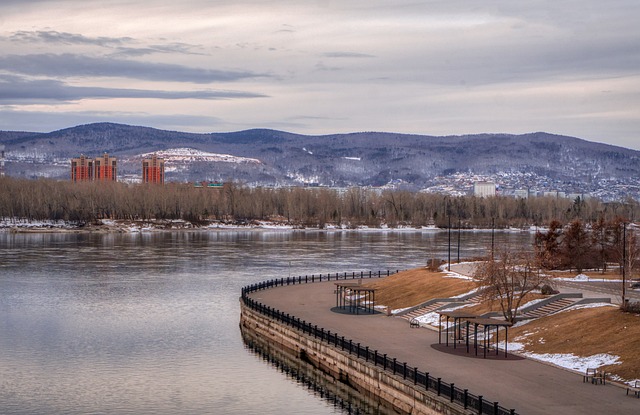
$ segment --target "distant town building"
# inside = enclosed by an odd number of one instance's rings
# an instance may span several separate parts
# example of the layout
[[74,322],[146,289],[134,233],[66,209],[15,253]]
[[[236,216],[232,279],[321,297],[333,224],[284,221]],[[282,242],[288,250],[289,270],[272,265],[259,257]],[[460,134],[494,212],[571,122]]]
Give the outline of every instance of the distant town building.
[[527,199],[529,196],[529,191],[526,189],[516,189],[514,192],[514,197],[516,198]]
[[206,182],[202,181],[204,182],[194,182],[194,187],[197,188],[222,189],[223,187],[223,183],[221,182]]
[[4,145],[0,145],[0,177],[4,176],[5,174],[5,147]]
[[117,169],[117,161],[115,157],[110,157],[106,152],[102,156],[94,159],[94,180],[101,181],[116,181]]
[[473,192],[474,190],[474,196],[479,197],[492,197],[496,196],[496,184],[492,182],[474,182]]
[[164,184],[165,172],[164,159],[158,157],[154,154],[151,158],[142,160],[142,183],[151,183]]
[[71,179],[73,182],[88,181],[93,180],[94,170],[94,160],[83,155],[78,158],[71,159]]

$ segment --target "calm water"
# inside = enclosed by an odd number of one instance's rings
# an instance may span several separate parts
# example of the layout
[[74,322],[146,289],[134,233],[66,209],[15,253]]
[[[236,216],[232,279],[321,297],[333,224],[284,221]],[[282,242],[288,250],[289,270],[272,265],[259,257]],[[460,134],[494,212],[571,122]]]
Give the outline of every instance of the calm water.
[[[83,414],[87,413],[158,414],[190,413],[195,414],[334,414],[342,411],[291,379],[245,348],[239,330],[239,292],[244,285],[272,278],[331,272],[409,268],[423,265],[431,257],[447,258],[448,233],[416,232],[225,231],[98,235],[80,234],[0,234],[0,414]],[[490,245],[491,233],[471,232],[461,234],[461,255],[484,255]],[[496,234],[496,243],[522,244],[532,239],[529,234]],[[457,234],[452,234],[452,260],[457,258]]]

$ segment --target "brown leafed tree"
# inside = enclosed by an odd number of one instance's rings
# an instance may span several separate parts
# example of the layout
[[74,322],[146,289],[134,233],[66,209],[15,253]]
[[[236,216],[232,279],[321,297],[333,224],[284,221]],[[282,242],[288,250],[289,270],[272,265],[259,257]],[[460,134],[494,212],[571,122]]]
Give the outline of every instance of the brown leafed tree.
[[504,317],[506,321],[513,323],[526,295],[546,284],[551,285],[550,276],[540,271],[535,255],[523,252],[515,252],[508,249],[496,251],[494,258],[481,263],[477,268],[474,277],[483,291],[485,298],[493,303],[498,302]]

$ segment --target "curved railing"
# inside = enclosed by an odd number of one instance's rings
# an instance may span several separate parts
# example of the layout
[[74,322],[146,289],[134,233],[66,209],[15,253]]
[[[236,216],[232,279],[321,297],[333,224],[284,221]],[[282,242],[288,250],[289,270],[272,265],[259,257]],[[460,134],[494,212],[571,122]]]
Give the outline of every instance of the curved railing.
[[507,409],[494,402],[484,399],[482,395],[477,396],[469,393],[468,389],[460,389],[453,383],[444,382],[441,378],[434,378],[427,372],[422,372],[418,369],[387,355],[378,352],[335,333],[263,304],[249,297],[249,293],[276,287],[325,281],[370,278],[392,275],[391,271],[379,272],[368,272],[318,275],[291,277],[270,280],[247,286],[242,288],[241,299],[246,306],[251,309],[333,346],[352,355],[371,363],[395,375],[402,376],[403,379],[412,381],[416,386],[432,392],[462,406],[466,409],[475,410],[477,414],[510,415],[517,415],[514,409]]

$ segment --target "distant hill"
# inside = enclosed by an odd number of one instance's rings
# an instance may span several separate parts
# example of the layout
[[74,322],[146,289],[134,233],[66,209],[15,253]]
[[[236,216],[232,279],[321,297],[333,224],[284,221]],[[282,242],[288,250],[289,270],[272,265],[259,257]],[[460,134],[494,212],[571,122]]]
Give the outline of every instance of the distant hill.
[[0,132],[0,143],[5,144],[7,153],[7,175],[30,177],[40,175],[65,178],[68,174],[68,159],[79,154],[94,156],[106,152],[119,158],[121,174],[139,175],[139,156],[144,153],[180,148],[253,159],[258,159],[261,163],[234,163],[204,159],[171,171],[167,175],[168,180],[184,181],[207,180],[238,180],[255,185],[281,185],[309,183],[331,186],[380,186],[392,182],[416,189],[429,187],[442,178],[458,175],[489,177],[497,175],[515,175],[520,178],[521,186],[528,186],[526,176],[535,177],[536,186],[542,186],[540,181],[548,180],[556,187],[593,191],[602,181],[620,183],[632,191],[640,176],[640,151],[586,141],[582,139],[539,132],[521,135],[489,134],[454,136],[433,136],[372,132],[311,136],[272,130],[258,129],[228,133],[196,134],[109,123],[98,123],[78,126],[48,133]]

